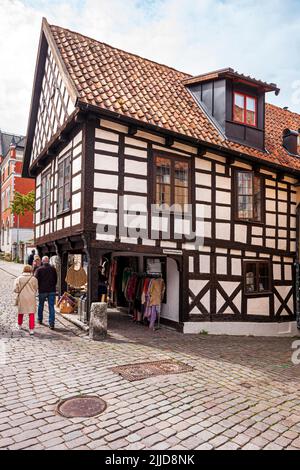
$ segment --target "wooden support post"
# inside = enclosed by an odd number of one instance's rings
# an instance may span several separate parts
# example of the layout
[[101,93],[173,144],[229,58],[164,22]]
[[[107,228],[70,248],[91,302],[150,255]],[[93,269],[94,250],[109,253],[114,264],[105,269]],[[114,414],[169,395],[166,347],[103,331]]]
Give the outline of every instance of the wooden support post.
[[99,302],[98,293],[98,269],[100,260],[101,252],[99,249],[89,247],[87,248],[88,268],[88,281],[87,304],[87,319],[89,322],[90,316],[90,309],[93,302]]
[[60,276],[59,294],[60,296],[64,294],[63,293],[67,291],[67,284],[65,279],[66,279],[68,267],[68,252],[65,252],[65,251],[60,254]]
[[58,292],[59,296],[63,295],[63,293],[67,291],[67,284],[65,280],[66,278],[68,267],[68,253],[67,251],[63,251],[61,247],[58,243],[55,242],[54,244],[56,251],[56,255],[58,258],[57,268],[58,272],[57,271],[58,279]]

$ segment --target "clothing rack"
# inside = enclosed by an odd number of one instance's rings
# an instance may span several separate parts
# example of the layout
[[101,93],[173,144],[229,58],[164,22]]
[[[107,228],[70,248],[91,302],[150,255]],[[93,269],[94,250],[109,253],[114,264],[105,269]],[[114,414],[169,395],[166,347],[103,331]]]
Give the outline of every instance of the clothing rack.
[[[163,277],[162,273],[160,272],[154,272],[150,273],[146,272],[138,273],[140,272],[131,271],[131,275],[136,275],[139,279],[143,278],[158,279]],[[157,313],[157,318],[155,323],[157,323],[157,326],[154,325],[154,330],[156,330],[160,329],[160,325],[161,307]],[[134,301],[128,301],[128,314],[130,315],[133,310],[134,312]],[[126,268],[130,270],[130,267]]]

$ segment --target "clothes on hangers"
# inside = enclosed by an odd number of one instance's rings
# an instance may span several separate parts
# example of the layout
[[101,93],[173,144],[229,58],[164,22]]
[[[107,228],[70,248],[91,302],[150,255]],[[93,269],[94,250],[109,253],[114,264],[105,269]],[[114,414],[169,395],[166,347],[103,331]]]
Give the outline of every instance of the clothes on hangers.
[[131,303],[132,302],[135,300],[137,285],[138,281],[138,277],[136,273],[131,273],[131,274],[128,278],[124,293],[126,300]]
[[122,291],[124,294],[127,286],[127,284],[129,279],[133,271],[132,268],[126,267],[123,272],[122,281]]
[[165,290],[165,281],[160,277],[158,278],[152,278],[148,284],[147,291],[145,296],[146,300],[144,313],[144,317],[149,321],[149,328],[153,329],[156,321],[161,313],[161,305],[163,298]]
[[165,291],[165,283],[163,279],[162,278],[158,278],[152,280],[150,288],[150,306],[156,306],[161,305]]
[[116,259],[113,259],[110,266],[109,277],[109,284],[111,292],[114,293],[116,289],[116,283],[117,269],[118,263]]
[[[149,323],[149,327],[153,329],[161,311],[161,305],[165,291],[165,283],[160,273],[147,273],[139,274],[133,271],[132,267],[127,267],[123,270],[122,277],[122,291],[126,300],[129,305],[129,313],[133,313],[133,321],[142,321],[142,319],[146,319]],[[112,265],[110,272],[110,285],[112,285],[117,273],[117,264]]]

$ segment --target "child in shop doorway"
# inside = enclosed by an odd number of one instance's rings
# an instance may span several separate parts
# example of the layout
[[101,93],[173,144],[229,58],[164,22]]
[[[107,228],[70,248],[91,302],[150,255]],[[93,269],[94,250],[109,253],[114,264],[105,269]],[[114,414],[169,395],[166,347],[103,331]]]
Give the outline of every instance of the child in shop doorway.
[[30,335],[34,334],[35,319],[36,305],[36,296],[38,288],[38,283],[37,279],[33,275],[33,270],[31,265],[25,265],[23,269],[22,275],[18,277],[15,281],[14,286],[14,292],[17,294],[16,305],[18,309],[18,316],[17,329],[21,329],[23,322],[24,315],[29,317],[29,329]]

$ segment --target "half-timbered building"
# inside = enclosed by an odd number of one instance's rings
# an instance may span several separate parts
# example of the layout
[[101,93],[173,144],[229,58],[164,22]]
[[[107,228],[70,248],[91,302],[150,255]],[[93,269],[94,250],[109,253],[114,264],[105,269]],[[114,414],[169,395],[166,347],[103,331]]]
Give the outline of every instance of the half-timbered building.
[[[61,260],[61,292],[65,289],[66,261],[69,253],[85,253],[88,261],[88,306],[98,299],[98,266],[102,259],[134,259],[142,270],[149,259],[158,259],[162,262],[167,287],[161,315],[165,322],[176,325],[186,333],[204,330],[217,333],[286,334],[294,331],[297,314],[295,264],[298,258],[299,225],[297,191],[300,172],[299,115],[266,103],[266,93],[279,93],[277,86],[240,74],[229,68],[194,77],[62,28],[50,25],[43,20],[29,121],[23,174],[36,179],[36,203],[35,230],[36,244],[42,254],[58,255]],[[166,209],[175,205],[171,212]]]

